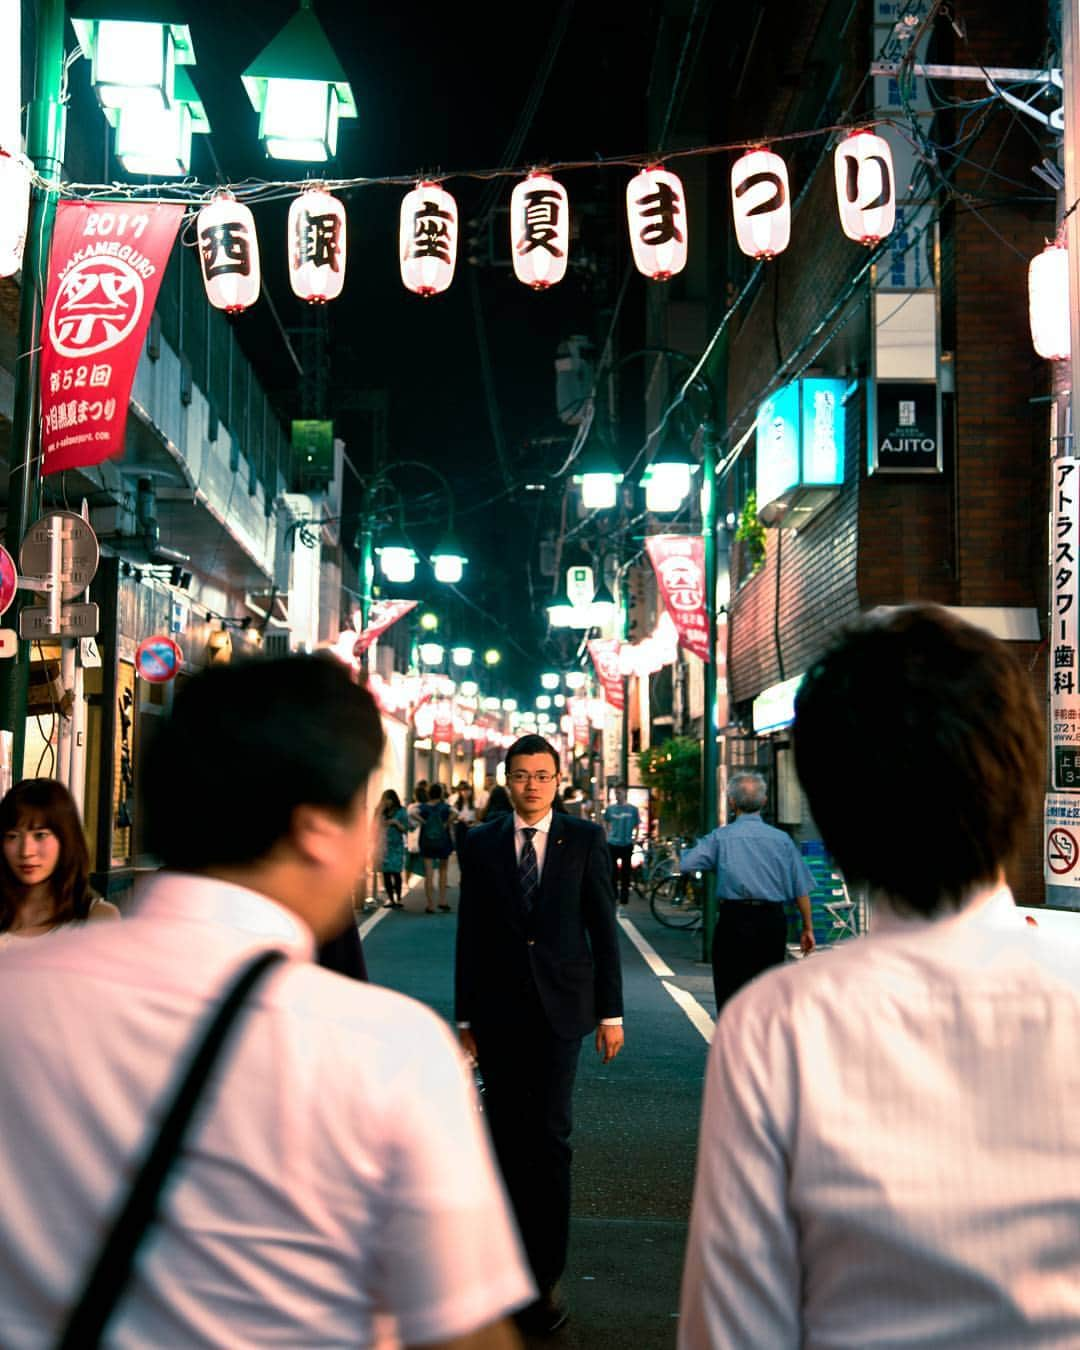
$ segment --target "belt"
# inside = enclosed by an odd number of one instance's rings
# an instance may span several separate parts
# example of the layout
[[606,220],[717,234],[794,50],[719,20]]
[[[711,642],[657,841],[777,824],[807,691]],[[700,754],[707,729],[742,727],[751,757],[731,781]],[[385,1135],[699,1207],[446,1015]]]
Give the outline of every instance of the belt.
[[774,901],[759,899],[733,899],[719,898],[717,903],[725,905],[732,905],[762,907],[782,906],[783,901]]

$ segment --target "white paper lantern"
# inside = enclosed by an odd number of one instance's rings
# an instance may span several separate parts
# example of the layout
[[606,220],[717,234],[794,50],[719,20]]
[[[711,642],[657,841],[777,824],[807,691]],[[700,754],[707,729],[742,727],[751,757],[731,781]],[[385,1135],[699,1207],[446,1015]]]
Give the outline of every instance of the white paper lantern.
[[884,138],[867,131],[858,131],[842,140],[836,147],[834,161],[838,208],[843,231],[849,238],[869,246],[875,245],[892,231],[895,221],[895,178],[890,146]]
[[683,270],[687,262],[688,239],[685,195],[682,183],[676,175],[656,166],[649,166],[631,180],[627,187],[627,216],[634,261],[639,271],[653,280],[665,281]]
[[198,213],[196,229],[204,285],[211,305],[227,312],[239,312],[254,304],[260,294],[260,259],[254,219],[250,210],[228,193],[217,193],[212,201]]
[[311,304],[321,304],[338,297],[342,291],[345,275],[347,250],[346,215],[344,206],[338,199],[320,189],[309,189],[294,199],[290,207],[288,221],[288,237],[290,284],[295,295]]
[[545,289],[563,280],[567,267],[570,229],[568,196],[565,188],[546,173],[535,171],[513,189],[510,208],[511,253],[515,275],[519,281],[535,289]]
[[423,181],[403,198],[400,215],[399,248],[402,281],[407,289],[423,297],[428,297],[445,291],[452,282],[456,261],[459,231],[458,211],[455,199],[436,183]]
[[0,278],[13,275],[21,268],[29,215],[31,179],[29,161],[20,155],[14,155],[0,149]]
[[1066,248],[1055,243],[1047,246],[1029,265],[1029,309],[1032,340],[1037,354],[1046,359],[1062,361],[1069,359],[1071,351],[1070,330],[1068,257]]
[[757,259],[767,259],[775,256],[787,248],[790,238],[790,194],[786,164],[782,158],[773,152],[759,149],[747,152],[733,166],[731,176],[732,206],[738,246],[745,254]]

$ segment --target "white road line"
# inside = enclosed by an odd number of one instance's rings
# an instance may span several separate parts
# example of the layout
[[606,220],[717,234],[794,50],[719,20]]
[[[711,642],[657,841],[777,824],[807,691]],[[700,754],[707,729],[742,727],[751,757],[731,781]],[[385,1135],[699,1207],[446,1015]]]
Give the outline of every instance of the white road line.
[[694,1027],[702,1036],[708,1045],[711,1041],[714,1029],[714,1023],[712,1018],[704,1007],[692,994],[665,980],[661,980],[663,987],[676,1003],[684,1012]]
[[361,941],[363,941],[380,921],[385,918],[390,911],[384,906],[382,906],[372,912],[368,918],[360,925],[358,930]]
[[621,926],[654,975],[660,978],[672,977],[676,974],[667,964],[637,929],[629,917],[620,913],[618,917]]
[[713,1019],[705,1008],[692,994],[669,982],[668,977],[675,978],[675,973],[638,930],[628,916],[619,913],[619,923],[654,975],[658,977],[666,991],[685,1014],[690,1022],[703,1037],[707,1043],[711,1043],[714,1025]]

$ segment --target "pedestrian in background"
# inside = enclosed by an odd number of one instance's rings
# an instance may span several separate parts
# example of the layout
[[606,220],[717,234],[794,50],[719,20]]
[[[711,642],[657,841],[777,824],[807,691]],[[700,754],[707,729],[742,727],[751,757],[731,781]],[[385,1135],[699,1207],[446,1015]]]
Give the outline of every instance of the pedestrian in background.
[[[364,870],[371,826],[363,786],[382,753],[383,735],[373,698],[332,658],[297,657],[214,667],[189,679],[155,732],[142,773],[146,845],[166,866],[146,883],[134,918],[28,943],[5,955],[0,990],[0,1083],[5,1139],[0,1155],[0,1345],[12,1350],[59,1344],[87,1274],[102,1259],[103,1298],[120,1297],[105,1330],[70,1329],[66,1343],[138,1346],[377,1345],[379,1313],[391,1319],[397,1344],[505,1350],[513,1343],[502,1316],[530,1299],[532,1288],[487,1144],[470,1074],[442,1019],[406,997],[330,973],[312,964],[316,941],[334,937],[350,919],[352,887]],[[141,1242],[126,1285],[114,1243],[101,1248],[197,1045],[241,973],[275,952],[284,955],[248,994],[189,1136],[157,1198],[162,1217]]]
[[710,1048],[679,1329],[682,1350],[756,1350],[760,1347],[931,1347],[940,1350],[1017,1350],[1080,1346],[1080,1070],[1080,942],[1069,934],[1028,927],[1016,909],[1005,875],[1041,803],[1046,752],[1040,692],[1009,646],[940,609],[924,607],[869,616],[807,673],[797,698],[794,741],[798,775],[823,841],[850,884],[866,886],[875,899],[871,935],[840,944],[825,958],[772,971],[738,994],[720,1019]]
[[0,949],[20,939],[42,936],[68,924],[121,917],[116,906],[94,894],[89,885],[89,856],[79,811],[68,789],[53,779],[38,778],[21,781],[0,800],[0,836],[3,850],[0,865]]
[[463,780],[458,784],[457,792],[452,804],[457,818],[454,829],[454,846],[459,858],[468,829],[477,822],[477,814],[474,802],[474,790],[471,784]]
[[442,784],[435,782],[427,790],[427,801],[419,807],[420,824],[419,845],[424,864],[425,913],[434,913],[434,877],[438,874],[438,910],[449,913],[451,908],[446,901],[447,878],[449,858],[453,850],[452,829],[456,821],[456,814],[444,797]]
[[381,871],[386,898],[385,904],[386,908],[403,908],[402,891],[402,874],[405,862],[405,841],[409,827],[408,814],[394,789],[386,789],[375,812],[376,840],[376,868]]
[[427,801],[427,780],[420,779],[414,786],[412,799],[407,808],[408,831],[406,836],[407,870],[412,875],[423,877],[425,869],[419,843],[420,828],[422,821],[420,813],[421,808]]
[[637,807],[627,802],[626,786],[619,783],[615,789],[616,800],[606,808],[603,815],[614,880],[620,905],[628,904],[632,865],[633,843],[641,821]]
[[761,814],[767,800],[767,785],[760,773],[738,771],[728,784],[727,801],[736,818],[733,823],[713,831],[680,856],[681,872],[714,871],[717,912],[711,955],[717,1015],[736,992],[761,972],[785,961],[787,924],[784,902],[796,902],[802,919],[801,950],[806,956],[815,946],[809,897],[814,880],[792,837],[762,821]]
[[512,812],[513,806],[509,795],[505,787],[500,784],[495,784],[490,791],[486,805],[481,819],[486,822],[499,816]]

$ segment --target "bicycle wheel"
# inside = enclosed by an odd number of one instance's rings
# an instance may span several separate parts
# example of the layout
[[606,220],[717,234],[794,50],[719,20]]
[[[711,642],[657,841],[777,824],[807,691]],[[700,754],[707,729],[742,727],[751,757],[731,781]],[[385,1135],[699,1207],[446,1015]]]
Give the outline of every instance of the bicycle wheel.
[[662,924],[673,929],[688,929],[698,923],[701,917],[701,907],[689,886],[681,875],[672,875],[655,883],[650,893],[650,907],[654,917]]

